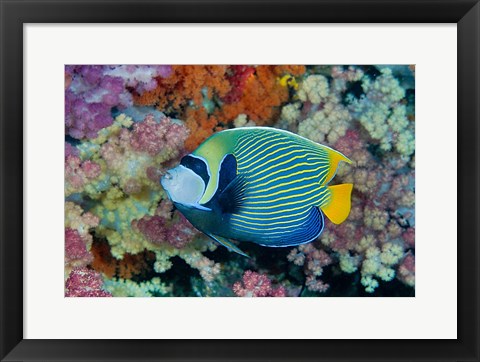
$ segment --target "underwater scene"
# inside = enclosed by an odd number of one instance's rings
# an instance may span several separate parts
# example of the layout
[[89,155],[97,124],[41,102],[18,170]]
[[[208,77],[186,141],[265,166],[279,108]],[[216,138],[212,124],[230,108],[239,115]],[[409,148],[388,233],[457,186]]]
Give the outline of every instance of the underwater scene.
[[65,65],[65,297],[415,297],[415,65]]

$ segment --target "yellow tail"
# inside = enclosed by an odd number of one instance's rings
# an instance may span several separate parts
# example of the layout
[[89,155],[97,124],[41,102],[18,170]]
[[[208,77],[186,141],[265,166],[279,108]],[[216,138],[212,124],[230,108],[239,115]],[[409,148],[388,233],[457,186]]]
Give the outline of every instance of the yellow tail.
[[327,204],[323,205],[320,207],[327,217],[331,221],[335,224],[339,224],[345,221],[349,214],[351,209],[351,193],[353,188],[353,184],[339,184],[341,185],[328,186],[327,188],[330,192],[331,196]]

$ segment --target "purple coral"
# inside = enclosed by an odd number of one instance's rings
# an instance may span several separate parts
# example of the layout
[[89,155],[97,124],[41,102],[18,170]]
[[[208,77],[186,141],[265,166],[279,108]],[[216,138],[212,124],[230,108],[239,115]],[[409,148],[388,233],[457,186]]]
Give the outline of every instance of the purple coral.
[[72,137],[79,139],[96,137],[99,130],[113,124],[113,119],[111,115],[111,109],[116,106],[121,108],[129,106],[133,104],[131,94],[126,90],[122,79],[104,75],[105,66],[93,66],[66,66],[66,74],[69,80],[67,88],[65,92],[65,119],[66,133]]
[[103,289],[103,281],[100,274],[93,270],[89,269],[85,267],[77,268],[72,270],[65,284],[65,297],[111,297],[112,295],[107,291]]
[[281,286],[274,288],[269,278],[265,275],[261,274],[248,270],[244,274],[241,281],[235,282],[233,286],[233,291],[236,296],[243,297],[285,297],[286,293],[285,288]]
[[110,66],[110,69],[105,70],[105,74],[112,76],[121,78],[124,82],[126,87],[134,89],[136,93],[141,94],[146,91],[154,90],[158,84],[156,77],[164,78],[169,77],[172,73],[172,68],[168,65],[157,65],[153,66],[149,65],[119,65],[117,66]]
[[146,90],[154,89],[157,85],[156,77],[169,76],[171,71],[168,66],[112,66],[86,65],[84,66],[66,66],[65,73],[66,85],[65,98],[65,121],[66,133],[75,139],[95,138],[99,130],[111,125],[113,121],[111,112],[114,107],[121,109],[134,105],[130,89],[140,93]]
[[65,142],[65,158],[67,158],[69,156],[78,156],[79,154],[79,153],[78,149],[70,144],[71,143]]

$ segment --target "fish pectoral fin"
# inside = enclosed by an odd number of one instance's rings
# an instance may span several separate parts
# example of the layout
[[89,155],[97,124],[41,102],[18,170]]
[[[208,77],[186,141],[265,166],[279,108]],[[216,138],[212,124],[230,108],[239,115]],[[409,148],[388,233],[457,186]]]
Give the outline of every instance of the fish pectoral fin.
[[219,205],[222,212],[230,214],[238,212],[242,206],[245,198],[245,191],[246,185],[245,176],[237,175],[230,183],[220,194],[218,200]]
[[207,234],[208,236],[228,249],[248,258],[250,258],[250,257],[230,241],[227,239],[223,237],[211,234]]
[[327,188],[330,193],[331,197],[329,199],[328,203],[320,207],[327,217],[331,221],[335,224],[339,224],[346,220],[350,212],[351,206],[351,193],[353,188],[353,184],[344,184],[329,186]]
[[218,183],[217,190],[220,194],[236,177],[237,171],[237,162],[235,156],[232,154],[226,154],[222,160],[220,165],[219,178]]

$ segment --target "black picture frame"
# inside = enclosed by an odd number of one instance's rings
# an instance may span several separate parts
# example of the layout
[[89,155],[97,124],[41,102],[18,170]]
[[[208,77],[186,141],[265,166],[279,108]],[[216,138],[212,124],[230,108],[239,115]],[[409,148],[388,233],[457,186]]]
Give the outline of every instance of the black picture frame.
[[[130,0],[126,1],[90,0],[65,1],[51,0],[0,0],[1,24],[1,58],[0,189],[1,287],[0,356],[2,361],[98,361],[102,360],[123,361],[325,361],[329,360],[450,361],[479,361],[479,197],[480,45],[480,5],[478,0],[386,0],[380,1],[358,0],[261,0],[253,2],[237,0]],[[23,340],[23,160],[23,25],[27,23],[72,23],[238,23],[456,23],[458,38],[458,192],[458,338],[454,340],[281,340],[227,340]],[[444,210],[452,214],[456,210]]]

